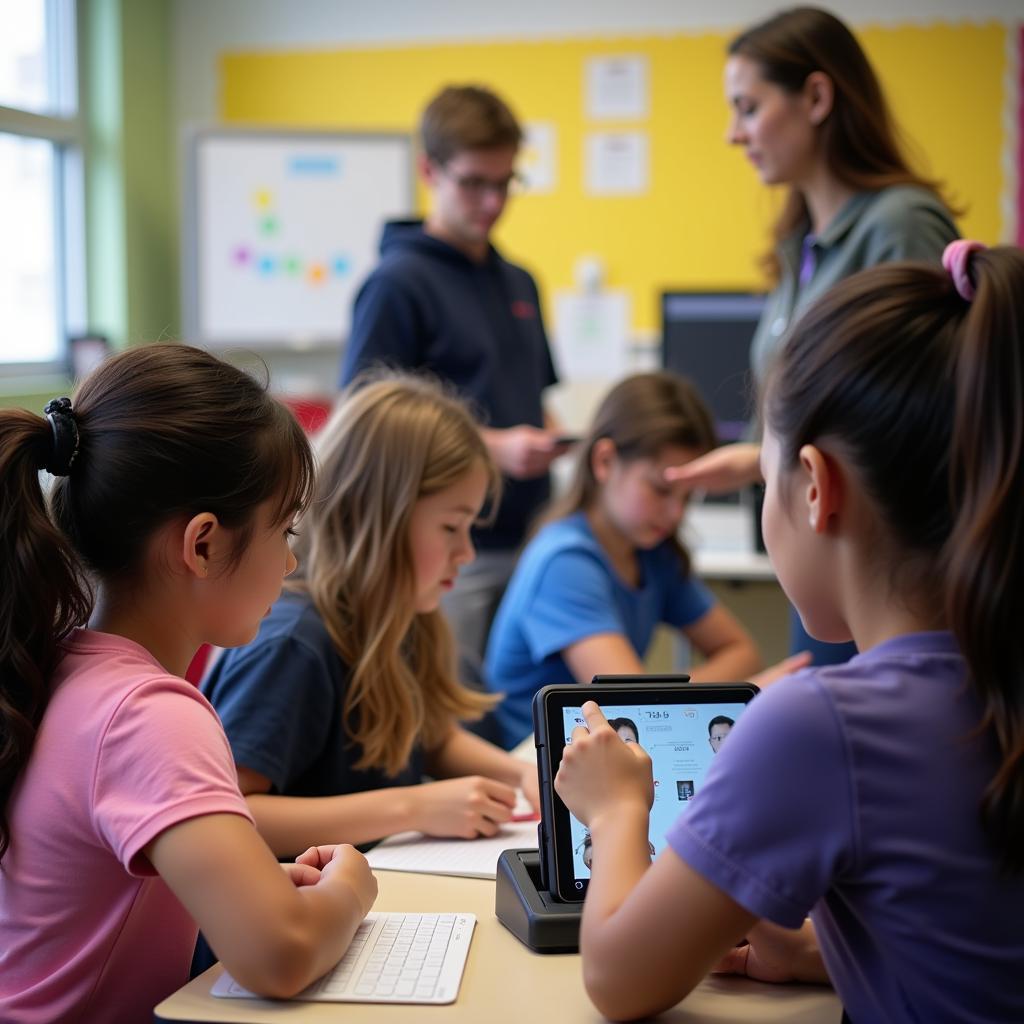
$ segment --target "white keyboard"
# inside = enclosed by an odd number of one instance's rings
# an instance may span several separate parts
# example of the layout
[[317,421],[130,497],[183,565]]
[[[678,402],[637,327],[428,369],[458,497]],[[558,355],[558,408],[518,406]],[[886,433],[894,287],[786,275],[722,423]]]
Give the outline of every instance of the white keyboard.
[[[428,914],[370,913],[360,925],[348,950],[335,968],[292,998],[296,1000],[331,1002],[446,1004],[454,1001],[457,996],[476,920],[473,914]],[[260,998],[236,982],[225,971],[214,984],[210,994],[222,997]]]

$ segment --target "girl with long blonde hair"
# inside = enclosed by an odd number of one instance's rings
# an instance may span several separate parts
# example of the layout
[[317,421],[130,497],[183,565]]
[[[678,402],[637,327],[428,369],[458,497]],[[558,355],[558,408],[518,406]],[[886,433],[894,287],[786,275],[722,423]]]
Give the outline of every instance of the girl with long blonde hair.
[[[536,804],[536,770],[461,728],[458,722],[482,716],[494,699],[463,687],[457,680],[455,645],[438,603],[474,554],[470,533],[485,503],[497,501],[500,478],[474,421],[462,404],[425,379],[393,375],[356,385],[345,394],[317,444],[320,464],[315,496],[300,525],[297,549],[303,570],[271,610],[253,644],[224,656],[202,686],[221,716],[231,742],[241,786],[262,834],[280,856],[305,847],[310,836],[362,844],[409,828],[440,837],[493,835],[511,817],[518,787]],[[438,781],[420,784],[425,773]]]

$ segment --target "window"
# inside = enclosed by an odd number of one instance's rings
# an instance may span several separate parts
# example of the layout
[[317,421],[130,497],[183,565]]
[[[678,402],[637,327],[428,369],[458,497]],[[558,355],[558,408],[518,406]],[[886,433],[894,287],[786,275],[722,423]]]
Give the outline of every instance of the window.
[[7,376],[66,368],[67,335],[84,327],[83,192],[81,148],[82,133],[78,102],[74,0],[1,0],[3,30],[0,34],[0,219],[6,239],[0,249],[0,374]]

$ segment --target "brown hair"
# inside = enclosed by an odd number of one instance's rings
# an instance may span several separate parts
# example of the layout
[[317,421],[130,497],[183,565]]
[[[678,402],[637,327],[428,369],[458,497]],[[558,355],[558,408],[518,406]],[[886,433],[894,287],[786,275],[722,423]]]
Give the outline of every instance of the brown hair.
[[[712,417],[694,385],[687,379],[669,370],[632,375],[613,387],[602,400],[584,440],[578,447],[571,482],[564,495],[553,502],[541,519],[540,525],[589,509],[598,497],[600,486],[593,472],[592,459],[594,446],[600,439],[607,438],[613,442],[618,457],[626,462],[642,458],[657,458],[663,448],[669,445],[693,449],[699,453],[707,452],[717,444]],[[683,574],[689,574],[690,562],[688,553],[679,541],[673,538]]]
[[927,264],[895,263],[866,270],[837,285],[800,318],[770,373],[763,400],[766,421],[781,443],[783,466],[794,466],[801,446],[826,439],[846,454],[879,512],[879,550],[891,568],[893,585],[910,600],[938,603],[967,661],[970,679],[983,708],[980,730],[994,738],[1002,762],[981,797],[980,818],[1004,869],[1024,871],[1024,653],[1018,637],[1024,614],[1024,389],[1024,251],[1007,246],[973,254],[969,265],[978,293],[968,305],[943,270]]
[[[833,81],[833,108],[819,129],[822,149],[829,170],[841,183],[859,191],[876,191],[898,184],[917,185],[940,195],[940,184],[911,171],[898,140],[899,134],[877,76],[854,35],[842,21],[826,11],[812,7],[796,7],[782,11],[742,32],[727,46],[729,56],[741,56],[756,63],[764,79],[793,94],[800,92],[810,74],[821,71]],[[775,244],[791,236],[809,217],[803,194],[791,187],[783,209],[772,230]],[[760,261],[773,281],[778,281],[780,269],[775,246]]]
[[356,768],[379,767],[392,776],[401,771],[417,741],[429,749],[440,744],[455,721],[477,717],[494,705],[495,698],[468,690],[457,681],[455,646],[443,612],[415,613],[415,567],[409,541],[410,522],[417,501],[453,485],[479,465],[487,473],[492,504],[500,489],[500,477],[476,425],[464,406],[427,379],[387,372],[357,379],[343,394],[334,413],[317,439],[319,469],[316,496],[299,527],[300,578],[288,587],[307,591],[351,676],[343,711],[345,731],[362,750]]
[[158,527],[177,518],[209,510],[226,526],[239,532],[233,559],[240,557],[252,528],[254,510],[263,502],[275,498],[281,519],[304,504],[312,479],[312,460],[305,438],[292,416],[251,377],[199,349],[167,344],[135,348],[107,360],[79,386],[72,407],[80,443],[68,475],[56,480],[46,507],[39,472],[51,462],[55,435],[48,420],[25,410],[0,410],[0,857],[10,842],[6,811],[13,787],[28,758],[48,700],[49,679],[60,657],[60,643],[73,629],[88,622],[93,600],[90,579],[106,582],[129,580],[139,571],[147,541]]
[[522,131],[511,110],[497,95],[482,86],[446,86],[426,107],[421,117],[420,132],[423,150],[429,159],[439,165],[444,165],[457,154],[466,151],[506,148],[517,149],[522,141]]

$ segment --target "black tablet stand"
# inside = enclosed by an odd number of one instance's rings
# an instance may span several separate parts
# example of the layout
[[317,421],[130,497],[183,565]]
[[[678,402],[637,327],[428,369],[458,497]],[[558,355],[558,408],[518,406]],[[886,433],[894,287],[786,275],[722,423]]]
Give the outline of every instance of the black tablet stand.
[[578,953],[579,931],[583,903],[561,903],[543,887],[538,849],[519,848],[505,850],[500,854],[497,865],[495,908],[496,915],[506,928],[528,947],[537,953]]

